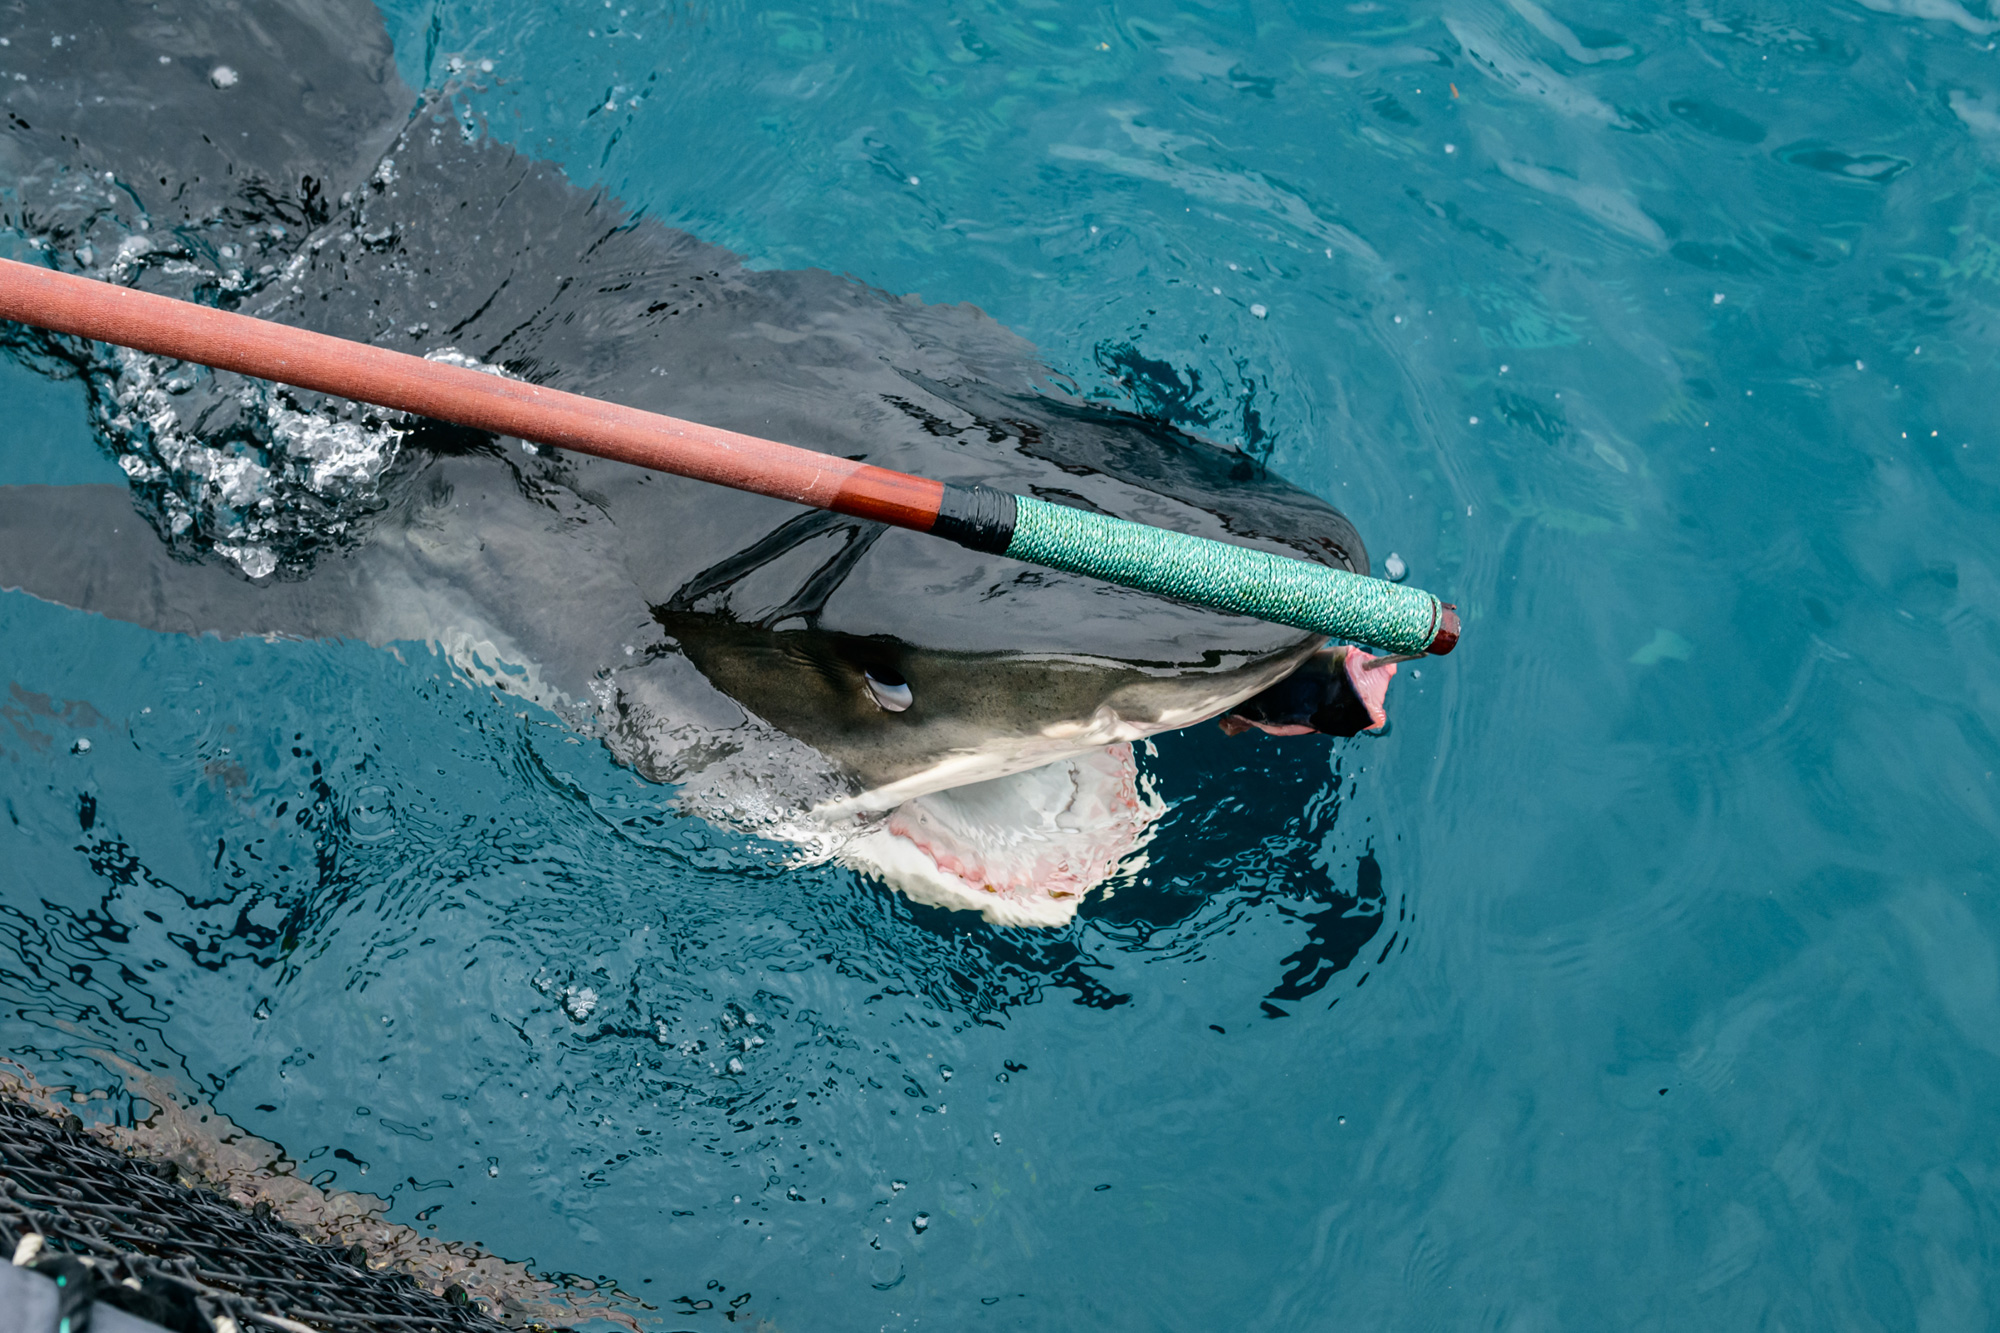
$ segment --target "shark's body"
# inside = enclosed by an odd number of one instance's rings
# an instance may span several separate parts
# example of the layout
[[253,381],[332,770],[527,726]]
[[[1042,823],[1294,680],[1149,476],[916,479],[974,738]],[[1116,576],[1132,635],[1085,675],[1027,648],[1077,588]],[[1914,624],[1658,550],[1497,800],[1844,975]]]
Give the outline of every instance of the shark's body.
[[[743,493],[430,426],[395,447],[396,428],[345,405],[146,358],[27,338],[27,350],[81,367],[104,435],[133,479],[144,521],[122,487],[0,493],[0,585],[166,630],[438,642],[464,666],[599,731],[617,756],[716,820],[819,845],[925,898],[1020,922],[1057,922],[1143,838],[1154,808],[1135,783],[1130,741],[1212,716],[1283,678],[1320,645],[1316,638]],[[4,83],[16,220],[59,265],[364,341],[476,363],[566,389],[954,482],[975,482],[1367,572],[1361,541],[1339,513],[1229,452],[1060,391],[1030,346],[975,310],[902,301],[822,272],[750,272],[724,251],[640,218],[484,135],[448,97],[421,102],[397,84],[376,15],[321,4],[145,5],[103,0],[66,11],[67,53],[27,23],[6,50],[34,53],[28,80]],[[908,691],[908,708],[883,707],[883,682]]]

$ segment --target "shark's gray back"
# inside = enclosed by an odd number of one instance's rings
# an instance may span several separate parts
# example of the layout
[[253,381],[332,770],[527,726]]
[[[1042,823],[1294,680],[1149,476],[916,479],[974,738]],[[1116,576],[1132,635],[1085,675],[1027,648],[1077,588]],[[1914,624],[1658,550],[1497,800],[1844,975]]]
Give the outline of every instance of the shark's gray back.
[[30,229],[72,229],[92,200],[21,188],[37,175],[112,172],[120,189],[143,197],[155,226],[170,227],[218,215],[267,212],[274,200],[298,204],[368,169],[404,122],[414,100],[395,72],[392,46],[378,12],[368,0],[107,0],[37,0],[0,9],[0,82],[4,82],[8,132],[0,138],[0,169],[14,189],[14,205],[30,210]]
[[[625,211],[484,135],[469,140],[436,102],[391,146],[392,180],[371,182],[351,213],[320,228],[288,285],[252,303],[273,318],[421,352],[447,346],[538,382],[950,481],[975,482],[1366,570],[1360,539],[1336,511],[1230,453],[1134,417],[1060,394],[1031,346],[971,307],[921,306],[822,272],[750,272],[725,252]],[[1275,646],[1299,635],[849,520],[804,520],[795,506],[578,456],[544,468],[516,448],[513,465],[584,500],[613,526],[635,589],[653,606],[684,599],[729,558],[755,549],[764,559],[703,603],[740,620],[773,623],[796,615],[827,629],[971,649],[1069,651],[1177,662],[1193,645]]]

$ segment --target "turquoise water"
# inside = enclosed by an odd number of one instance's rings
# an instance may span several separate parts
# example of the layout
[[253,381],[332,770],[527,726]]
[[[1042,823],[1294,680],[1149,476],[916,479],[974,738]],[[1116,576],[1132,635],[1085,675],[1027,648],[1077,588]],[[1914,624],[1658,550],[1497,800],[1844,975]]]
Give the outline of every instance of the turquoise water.
[[[1996,1319],[2000,961],[1994,893],[1999,457],[1990,396],[2000,292],[1996,14],[1943,0],[1763,6],[849,5],[838,11],[615,4],[390,4],[384,14],[413,88],[463,75],[493,134],[763,267],[823,267],[935,302],[972,302],[1036,342],[1081,388],[1196,424],[1331,500],[1467,616],[1464,646],[1391,690],[1392,734],[1374,742],[1167,736],[1147,766],[1171,805],[1152,873],[1055,933],[1008,931],[917,907],[838,868],[795,870],[696,821],[548,718],[465,685],[442,660],[358,646],[178,639],[3,595],[4,1047],[47,1079],[110,1083],[96,1051],[146,1059],[341,1186],[391,1194],[394,1219],[643,1293],[659,1328],[718,1327],[731,1299],[779,1328],[1985,1327]],[[7,366],[0,481],[118,480],[89,433],[81,390]],[[749,1032],[744,1077],[715,1075],[715,1055]]]

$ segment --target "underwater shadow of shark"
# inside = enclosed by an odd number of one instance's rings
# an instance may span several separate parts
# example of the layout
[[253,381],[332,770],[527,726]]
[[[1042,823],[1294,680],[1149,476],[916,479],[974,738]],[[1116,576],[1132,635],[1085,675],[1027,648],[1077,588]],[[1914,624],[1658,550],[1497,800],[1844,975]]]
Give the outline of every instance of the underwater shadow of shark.
[[[0,586],[162,630],[435,643],[468,674],[557,710],[701,816],[855,865],[918,899],[1015,924],[1054,925],[1143,846],[1161,807],[1140,778],[1130,743],[1220,714],[1290,676],[1322,646],[1318,637],[968,550],[922,536],[583,456],[562,455],[191,366],[14,329],[14,350],[85,383],[95,424],[132,487],[12,488],[0,496]],[[17,185],[9,218],[54,266],[954,482],[973,482],[1367,573],[1362,541],[1338,511],[1230,453],[1157,423],[1082,401],[1055,385],[1032,347],[975,309],[900,300],[823,272],[751,272],[726,252],[634,214],[489,137],[461,99],[402,89],[373,8],[292,0],[185,6],[179,17],[124,0],[64,7],[62,45],[18,33],[0,159]]]

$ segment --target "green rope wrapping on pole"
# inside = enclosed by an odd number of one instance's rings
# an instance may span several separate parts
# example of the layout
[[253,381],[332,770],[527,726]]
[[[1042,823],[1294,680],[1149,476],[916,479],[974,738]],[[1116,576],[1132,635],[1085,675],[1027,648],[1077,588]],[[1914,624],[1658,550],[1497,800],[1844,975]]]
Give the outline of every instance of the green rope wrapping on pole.
[[1004,553],[1012,558],[1141,590],[1403,653],[1424,653],[1436,635],[1444,611],[1438,599],[1427,592],[1321,565],[1018,496],[1014,531]]

